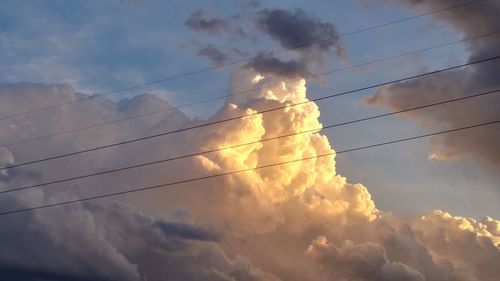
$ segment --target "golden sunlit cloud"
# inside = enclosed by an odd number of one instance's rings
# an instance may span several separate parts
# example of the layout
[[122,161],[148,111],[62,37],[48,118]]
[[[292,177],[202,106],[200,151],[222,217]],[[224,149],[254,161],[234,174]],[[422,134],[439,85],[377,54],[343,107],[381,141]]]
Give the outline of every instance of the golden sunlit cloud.
[[[500,258],[498,229],[499,221],[487,217],[483,222],[453,216],[442,211],[433,212],[416,220],[405,220],[378,210],[367,188],[361,184],[350,184],[345,177],[336,173],[334,155],[236,174],[210,184],[217,188],[200,189],[186,204],[194,216],[224,230],[227,241],[221,245],[228,251],[249,256],[254,264],[286,280],[304,280],[311,270],[315,271],[315,280],[330,280],[335,277],[344,280],[371,280],[369,275],[359,275],[360,271],[369,270],[376,280],[465,280],[477,278],[481,280],[493,280],[500,272],[494,265]],[[257,83],[264,87],[256,98],[234,97],[214,116],[213,120],[252,113],[283,104],[304,103],[297,106],[286,107],[278,112],[254,115],[206,131],[198,135],[208,146],[221,148],[262,139],[319,128],[321,124],[318,120],[320,113],[316,103],[307,103],[306,80],[287,82],[263,76],[241,68],[233,76],[233,89],[245,88]],[[192,164],[208,172],[220,172],[253,168],[257,166],[314,156],[334,152],[327,138],[318,131],[221,151],[198,157]],[[290,254],[291,249],[303,249],[286,259],[277,258]],[[462,254],[469,251],[476,253],[466,258]],[[472,256],[488,255],[479,261]],[[213,198],[211,203],[205,202],[207,197]],[[271,248],[266,252],[264,244]]]

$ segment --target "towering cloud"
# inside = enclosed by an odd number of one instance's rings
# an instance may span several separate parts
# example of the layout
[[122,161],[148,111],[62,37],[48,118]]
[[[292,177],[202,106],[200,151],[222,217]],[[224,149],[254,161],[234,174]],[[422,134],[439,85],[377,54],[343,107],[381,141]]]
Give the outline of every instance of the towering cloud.
[[[498,76],[500,69],[500,61],[496,60],[479,64],[469,67],[428,77],[383,87],[366,100],[368,105],[398,110],[433,102],[470,95],[482,92],[500,89],[500,80]],[[500,151],[497,146],[500,141],[500,129],[497,125],[468,132],[449,134],[433,138],[430,143],[433,150],[431,158],[443,160],[452,160],[468,155],[475,156],[496,167],[500,164]],[[451,104],[444,106],[439,110],[425,111],[418,111],[405,115],[417,121],[423,126],[439,129],[457,127],[475,123],[486,122],[500,119],[500,112],[498,108],[500,101],[500,93],[486,97],[477,98],[467,102]],[[448,23],[467,38],[496,31],[500,28],[500,2],[492,0],[485,0],[459,8],[436,14],[436,19]],[[500,38],[496,35],[483,38],[469,42],[467,47],[470,54],[469,61],[475,61],[499,55],[500,45]],[[426,8],[431,10],[454,5],[456,1],[429,1],[387,1],[402,3],[414,9]]]
[[[362,183],[352,183],[337,173],[334,152],[329,140],[320,133],[319,110],[316,104],[308,102],[306,80],[283,81],[285,77],[303,77],[328,52],[342,53],[341,43],[335,40],[293,52],[291,62],[272,57],[255,61],[234,70],[230,78],[230,90],[234,93],[257,87],[262,90],[252,95],[232,95],[208,121],[192,119],[160,98],[146,93],[117,103],[97,96],[87,102],[0,121],[0,165],[21,162],[191,126],[296,103],[302,104],[263,114],[257,114],[227,122],[68,158],[6,170],[0,174],[0,188],[5,189],[157,160],[210,149],[229,148],[167,163],[163,163],[0,196],[0,212],[106,193],[243,170],[229,175],[84,203],[0,216],[0,275],[11,280],[45,281],[54,280],[153,280],[327,281],[336,280],[369,281],[399,280],[420,281],[496,281],[500,275],[500,221],[489,217],[478,221],[437,210],[415,219],[404,219],[377,209],[367,188]],[[367,101],[374,105],[402,108],[412,93],[433,92],[428,96],[419,96],[433,101],[441,95],[461,95],[497,85],[495,73],[498,64],[485,64],[472,69],[383,88]],[[294,11],[263,9],[256,13],[256,26],[285,48],[324,36],[334,36],[338,33],[333,25],[319,20],[300,10]],[[3,117],[49,105],[87,97],[68,86],[20,83],[0,85],[0,111]],[[160,110],[158,114],[44,140],[13,145],[17,141]],[[186,23],[191,28],[210,33],[227,32],[227,23],[198,11]],[[459,107],[461,114],[455,116],[451,108],[426,117],[433,123],[453,125],[460,116],[475,112],[475,108]],[[489,141],[477,136],[465,136],[471,152],[481,155],[478,142],[490,147],[498,136],[494,130]],[[457,141],[438,151],[441,158],[460,155],[464,144]],[[491,39],[470,46],[471,53],[479,56],[493,49]],[[472,16],[470,20],[483,28],[496,19],[486,10],[487,18]],[[476,119],[482,120],[499,113],[492,104]],[[457,19],[467,16],[450,14],[445,20],[469,32]],[[259,169],[252,168],[285,161],[290,163]],[[217,52],[207,50],[203,55],[217,59]],[[489,9],[497,9],[497,3],[486,1]],[[265,141],[270,138],[295,133],[288,137]],[[452,141],[450,136],[436,141]],[[423,116],[411,115],[426,122]],[[293,161],[301,158],[311,158],[305,161]]]
[[[138,193],[117,203],[105,201],[1,217],[0,235],[6,243],[0,256],[0,268],[13,280],[317,280],[478,280],[493,281],[499,273],[497,265],[500,260],[499,221],[487,217],[480,222],[437,211],[414,220],[404,220],[377,210],[366,187],[361,184],[352,184],[335,172],[335,157],[329,156],[192,183],[154,192],[154,196]],[[333,152],[327,137],[315,132],[220,151],[165,165],[102,177],[72,185],[66,185],[2,197],[2,207],[7,210],[132,187],[130,183],[144,185],[250,168],[257,166]],[[124,164],[142,162],[164,153],[172,156],[207,148],[219,148],[291,133],[320,128],[318,107],[312,102],[272,113],[245,118],[151,142],[146,146],[128,147],[63,163],[53,162],[42,168],[34,166],[9,171],[2,177],[3,185],[14,185],[62,175],[49,170],[64,171],[66,165],[83,172],[99,159],[104,168]],[[258,84],[265,88],[253,98],[232,97],[209,121],[256,111],[285,104],[307,101],[305,81],[277,83],[280,78],[264,76],[245,67],[233,72],[232,91]],[[146,111],[159,105],[152,96],[142,96],[130,101],[123,101],[115,112],[111,101],[99,101],[81,108],[74,107],[69,117],[81,118],[82,112],[105,112],[116,117],[139,109]],[[6,85],[3,90],[14,95],[18,88],[16,99],[7,101],[14,108],[39,90],[55,96],[73,96],[71,89],[39,85]],[[142,131],[144,123],[125,123],[129,132],[150,133],[166,130],[171,119],[176,127],[197,124],[202,121],[189,121],[181,112],[173,111],[165,116],[157,116],[149,132]],[[9,163],[39,148],[37,144],[16,149],[3,149],[2,162]],[[62,140],[55,139],[53,146],[80,148],[97,141],[69,135]],[[144,208],[155,214],[149,217],[139,210]],[[20,173],[34,173],[36,177],[25,177]],[[47,122],[41,117],[30,122]],[[13,131],[2,130],[5,137]],[[17,126],[15,118],[8,123]],[[113,139],[128,136],[113,135]],[[43,253],[52,253],[48,259]]]

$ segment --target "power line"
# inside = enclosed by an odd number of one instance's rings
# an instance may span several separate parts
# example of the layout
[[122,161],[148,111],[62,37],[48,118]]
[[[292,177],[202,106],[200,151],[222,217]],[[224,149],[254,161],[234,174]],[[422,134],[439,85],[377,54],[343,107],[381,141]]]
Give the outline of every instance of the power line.
[[132,193],[148,190],[170,187],[181,184],[198,181],[225,176],[267,168],[303,161],[321,158],[345,153],[377,147],[418,139],[425,138],[437,135],[460,131],[485,126],[500,123],[500,119],[495,121],[487,122],[448,130],[399,139],[391,141],[373,144],[329,153],[286,161],[265,165],[222,173],[206,176],[171,182],[163,184],[143,187],[129,190],[110,193],[61,202],[30,207],[26,208],[0,212],[0,216],[17,213],[36,210],[82,202]]
[[334,94],[309,100],[307,101],[276,107],[248,114],[241,115],[229,118],[205,123],[198,125],[183,128],[161,133],[138,138],[106,145],[99,146],[74,152],[63,154],[17,164],[1,167],[0,166],[0,171],[18,167],[47,161],[81,154],[102,149],[118,146],[150,139],[181,132],[218,124],[256,115],[275,111],[288,108],[319,101],[341,96],[347,95],[366,90],[376,88],[387,85],[436,74],[459,68],[489,61],[495,60],[500,58],[500,56],[495,56],[489,58],[475,61],[434,71],[424,73],[404,78],[394,80],[387,82],[379,83],[374,85]]
[[321,127],[293,133],[263,139],[225,147],[199,152],[183,155],[165,159],[149,162],[123,167],[74,177],[25,186],[0,191],[0,194],[2,194],[39,187],[71,181],[122,171],[162,163],[211,153],[250,145],[269,141],[308,133],[317,132],[337,127],[385,117],[421,109],[469,99],[482,96],[499,93],[500,89],[489,91],[471,95],[428,104],[392,112],[353,120]]
[[303,48],[313,45],[319,44],[360,33],[385,27],[395,24],[404,22],[458,8],[474,4],[484,0],[476,0],[458,4],[405,18],[396,20],[382,24],[369,27],[346,33],[309,42],[305,42],[301,44],[287,48],[283,48],[276,51],[272,51],[267,53],[238,60],[223,64],[196,70],[171,76],[156,80],[123,88],[121,88],[82,98],[62,103],[39,108],[24,112],[2,117],[0,117],[0,121],[29,114],[80,102],[96,98],[126,91],[140,88],[148,86],[193,75],[238,64],[271,56],[281,53]]
[[[168,112],[179,109],[201,104],[223,99],[228,97],[246,95],[264,89],[273,87],[279,85],[279,83],[273,83],[269,85],[265,85],[262,87],[249,89],[247,90],[235,92],[231,94],[216,97],[182,105],[176,107],[163,109],[145,113],[134,115],[124,118],[103,122],[83,127],[68,130],[46,135],[14,142],[2,144],[0,145],[7,147],[45,139],[89,129],[131,120],[156,114]],[[286,79],[285,82],[297,81],[301,79],[316,78],[342,71],[386,61],[440,48],[460,43],[462,43],[490,36],[499,34],[500,31],[496,31],[476,36],[467,38],[429,47],[396,55],[373,60],[362,63],[335,69],[315,74],[306,75],[305,77],[290,79]]]

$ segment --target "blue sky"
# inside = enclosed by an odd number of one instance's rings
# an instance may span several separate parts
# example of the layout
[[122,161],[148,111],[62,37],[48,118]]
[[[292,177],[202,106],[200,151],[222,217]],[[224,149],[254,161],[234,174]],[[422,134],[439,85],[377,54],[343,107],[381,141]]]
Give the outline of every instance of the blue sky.
[[[196,55],[199,44],[211,43],[227,51],[235,46],[253,56],[259,50],[279,47],[274,41],[259,32],[247,21],[238,21],[238,17],[244,18],[252,16],[246,1],[168,1],[133,1],[3,1],[0,11],[0,82],[66,83],[83,93],[103,92],[159,79],[180,73],[212,66],[209,61]],[[429,150],[424,140],[338,156],[339,171],[352,181],[364,183],[370,190],[379,208],[410,216],[438,208],[473,217],[500,214],[498,178],[477,164],[476,160],[449,162],[431,161],[427,159]],[[426,17],[342,38],[347,54],[348,63],[353,64],[415,50],[461,39],[463,35],[445,23]],[[467,49],[461,44],[358,69],[347,70],[323,77],[321,83],[313,82],[308,87],[308,93],[312,98],[400,78],[464,62],[467,58]],[[358,1],[314,1],[296,1],[265,1],[262,6],[288,9],[299,8],[323,20],[334,23],[341,34],[415,15],[415,11],[400,6],[371,2],[368,6]],[[212,97],[228,94],[228,78],[231,68],[224,68],[110,96],[109,99],[117,100],[146,92],[156,93],[176,106]],[[336,149],[340,149],[424,133],[417,123],[398,117],[394,117],[325,132]],[[326,125],[383,112],[379,109],[365,107],[362,98],[371,95],[374,91],[365,91],[358,94],[321,102],[322,122]],[[235,20],[252,38],[237,40],[227,35],[205,35],[193,32],[183,22],[200,7],[218,17]],[[205,118],[215,111],[222,101],[184,110],[192,116]],[[332,55],[325,62],[324,70],[342,67],[342,63]]]

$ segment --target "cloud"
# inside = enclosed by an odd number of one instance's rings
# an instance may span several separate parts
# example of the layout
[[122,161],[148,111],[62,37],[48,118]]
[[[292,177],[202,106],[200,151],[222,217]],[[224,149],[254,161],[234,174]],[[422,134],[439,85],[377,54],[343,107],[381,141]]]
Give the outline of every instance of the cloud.
[[479,280],[493,280],[499,276],[500,272],[499,268],[491,261],[496,261],[500,260],[500,238],[498,235],[498,222],[487,217],[481,222],[469,218],[454,216],[446,212],[438,210],[422,217],[414,223],[414,228],[418,239],[427,245],[432,251],[436,257],[454,260],[456,265],[469,267],[470,274]]
[[339,34],[334,24],[320,20],[300,9],[296,9],[292,11],[280,9],[263,9],[256,12],[255,19],[255,24],[260,31],[269,36],[280,44],[282,48],[291,50],[294,55],[291,60],[286,61],[275,56],[266,55],[255,60],[250,61],[246,66],[258,72],[277,75],[279,77],[289,78],[306,77],[310,75],[311,69],[316,69],[324,65],[324,57],[332,52],[336,54],[338,58],[345,59],[345,51],[339,38]]
[[[382,87],[365,101],[368,105],[397,110],[434,102],[500,89],[500,81],[497,76],[500,69],[498,61],[480,63],[463,69],[448,72]],[[430,142],[432,159],[450,160],[459,159],[465,156],[473,156],[481,160],[489,166],[498,166],[500,162],[500,152],[497,148],[500,137],[500,130],[494,125],[489,127],[479,128],[473,130],[434,137]],[[485,97],[481,97],[458,103],[449,104],[432,110],[417,111],[404,115],[420,123],[422,127],[428,127],[436,129],[453,128],[471,124],[486,122],[500,119],[500,112],[496,109],[500,101],[500,95],[495,94]],[[496,1],[482,1],[474,4],[440,13],[435,16],[436,20],[444,21],[463,34],[467,38],[496,31],[500,24],[500,20],[497,15],[500,11],[500,4]],[[476,61],[497,55],[500,48],[500,42],[497,36],[490,36],[468,42],[467,47],[470,54],[468,61]],[[425,6],[429,9],[437,9],[443,6],[453,5],[455,1],[387,1],[402,3],[412,8],[418,9]]]
[[[327,51],[335,50],[340,51],[341,49],[337,28],[331,23],[322,21],[308,14],[304,11],[300,9],[296,9],[292,11],[280,9],[263,9],[257,12],[257,18],[256,22],[258,27],[272,38],[280,43],[283,48],[294,48],[305,45],[301,50],[309,52],[316,50]],[[326,41],[316,44],[309,44],[312,42],[316,42],[324,39]]]
[[229,48],[226,50],[214,44],[210,43],[203,45],[195,40],[185,45],[197,49],[197,56],[208,59],[214,66],[218,66],[226,64],[231,63],[235,57],[239,57],[241,59],[247,59],[251,57],[250,53],[236,47]]
[[219,18],[207,10],[202,9],[198,9],[190,15],[190,17],[183,23],[188,27],[193,30],[199,32],[203,32],[211,34],[222,34],[226,33],[231,35],[235,38],[241,38],[246,37],[246,33],[239,27],[233,26],[230,21],[225,19]]
[[207,59],[211,60],[214,65],[220,65],[229,62],[230,60],[227,54],[223,53],[222,51],[212,44],[207,44],[207,45],[198,51],[198,55],[202,57],[209,58]]
[[346,240],[344,245],[340,248],[327,241],[326,237],[320,236],[314,240],[307,250],[307,254],[311,256],[323,266],[332,280],[369,280],[373,281],[394,280],[423,281],[426,278],[419,272],[404,264],[399,262],[390,262],[387,257],[384,247],[380,245],[371,243],[356,244],[349,240]]
[[[500,221],[489,217],[480,221],[452,215],[439,210],[415,219],[403,219],[377,209],[368,189],[363,184],[350,182],[337,172],[334,155],[242,173],[114,198],[119,201],[97,201],[0,217],[0,237],[4,243],[0,255],[0,273],[11,280],[288,280],[365,280],[494,281],[498,278]],[[230,96],[224,105],[207,120],[193,120],[161,98],[146,94],[117,102],[97,96],[88,102],[1,121],[0,138],[4,142],[13,142],[153,111],[169,109],[161,114],[37,142],[1,147],[0,164],[17,163],[163,132],[294,103],[304,103],[268,114],[249,117],[147,141],[6,171],[0,177],[4,189],[168,158],[207,149],[221,148],[251,141],[255,143],[177,161],[47,187],[0,197],[2,211],[220,173],[334,152],[329,140],[318,131],[321,127],[319,106],[308,101],[305,79],[283,82],[283,76],[302,77],[321,63],[321,59],[332,52],[342,56],[341,41],[335,41],[293,51],[290,60],[274,57],[234,70],[229,81],[231,93],[265,85],[254,95]],[[325,34],[337,35],[334,24],[321,21],[300,10],[263,9],[255,15],[258,28],[284,47]],[[0,112],[4,116],[89,96],[66,85],[18,83],[0,85]],[[440,77],[414,84],[431,93],[442,82],[458,89],[452,93],[461,95],[461,89],[478,86],[467,81],[495,83],[495,75],[479,76],[477,69],[464,76],[458,71],[451,77]],[[230,32],[224,20],[201,12],[192,16],[194,29],[211,34]],[[271,141],[259,140],[306,130],[315,131]],[[489,41],[471,47],[486,52],[494,50]],[[491,114],[495,114],[496,103],[491,103]],[[484,19],[471,15],[479,24]],[[387,98],[383,93],[376,98]],[[439,112],[446,116],[452,112]]]
[[0,228],[0,236],[5,244],[0,255],[0,273],[11,280],[196,280],[276,280],[273,276],[254,268],[248,260],[242,257],[229,258],[218,245],[219,235],[215,232],[192,223],[159,219],[145,215],[120,203],[105,204],[87,203],[80,206],[64,207],[58,210],[52,210],[42,213],[27,213],[15,216],[2,218],[4,224],[10,226]]
[[255,59],[247,63],[247,67],[251,68],[257,72],[264,74],[278,75],[278,77],[289,78],[289,79],[305,77],[310,76],[311,74],[308,69],[308,65],[303,62],[294,60],[284,61],[276,57],[263,54],[263,56],[257,59]]
[[[480,222],[454,216],[438,211],[413,220],[406,220],[378,210],[367,188],[363,184],[351,183],[336,171],[335,156],[329,156],[180,185],[172,188],[134,194],[128,197],[115,197],[120,202],[102,201],[1,217],[0,236],[7,243],[0,255],[0,267],[14,279],[37,280],[163,280],[304,280],[404,280],[455,281],[476,280],[493,281],[498,275],[497,265],[500,260],[499,221],[489,217]],[[4,148],[2,161],[10,163],[63,151],[72,151],[99,144],[104,144],[255,112],[289,103],[304,103],[267,114],[257,115],[134,145],[120,147],[70,159],[19,168],[16,172],[35,173],[38,177],[27,177],[10,170],[1,180],[9,187],[156,160],[212,148],[220,148],[253,141],[252,145],[237,147],[178,161],[15,194],[0,198],[2,211],[80,197],[232,171],[333,152],[329,140],[318,131],[320,112],[316,104],[307,102],[306,80],[286,81],[243,67],[232,72],[230,87],[232,92],[258,85],[266,86],[252,96],[232,96],[209,120],[191,120],[161,99],[146,94],[119,103],[99,98],[85,105],[41,113],[34,118],[19,118],[0,124],[1,139],[33,137],[45,130],[53,132],[70,125],[124,117],[165,107],[173,110],[160,115],[93,131],[25,145]],[[79,96],[68,85],[8,84],[1,87],[6,95],[0,95],[0,105],[13,113],[22,108]],[[258,141],[264,139],[307,130],[317,130],[271,141]],[[180,209],[189,214],[188,218],[175,212]],[[13,125],[20,130],[8,129]]]
[[[290,49],[291,58],[286,58],[261,52],[256,54],[257,59],[251,60],[245,65],[247,67],[261,73],[273,75],[283,78],[309,77],[311,72],[324,66],[325,57],[334,54],[341,60],[346,60],[345,50],[339,36],[336,26],[332,23],[320,20],[300,9],[291,10],[275,9],[261,9],[253,12],[249,17],[234,16],[234,18],[244,23],[251,23],[257,29],[255,36],[262,34],[269,37],[278,43],[283,49]],[[231,34],[234,39],[249,38],[243,30],[232,25],[229,21],[217,18],[202,10],[196,10],[186,22],[187,26],[198,31],[204,31],[210,34]],[[207,44],[204,48],[198,51],[198,55],[209,58],[216,65],[228,60],[228,52],[222,51],[211,44]],[[256,8],[259,6],[251,0],[248,4]]]

